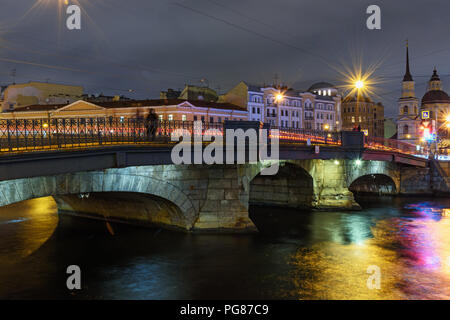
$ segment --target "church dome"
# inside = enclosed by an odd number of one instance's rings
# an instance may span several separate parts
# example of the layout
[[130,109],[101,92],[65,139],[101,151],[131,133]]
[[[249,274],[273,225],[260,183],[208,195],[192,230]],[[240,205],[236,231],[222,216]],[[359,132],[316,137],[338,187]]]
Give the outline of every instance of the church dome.
[[450,103],[450,99],[449,95],[445,92],[441,90],[430,90],[432,91],[428,91],[423,97],[422,100],[422,104],[445,103]]
[[313,84],[308,90],[309,92],[313,92],[320,89],[325,89],[334,88],[336,87],[332,84],[325,82],[320,82]]

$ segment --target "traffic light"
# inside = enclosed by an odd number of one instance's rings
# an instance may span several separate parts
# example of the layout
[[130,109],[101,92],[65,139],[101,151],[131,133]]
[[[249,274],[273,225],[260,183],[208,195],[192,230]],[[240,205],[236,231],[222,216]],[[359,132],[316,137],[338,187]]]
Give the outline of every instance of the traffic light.
[[433,140],[433,136],[431,122],[428,120],[422,120],[421,125],[419,129],[420,129],[421,138],[426,141],[431,141]]

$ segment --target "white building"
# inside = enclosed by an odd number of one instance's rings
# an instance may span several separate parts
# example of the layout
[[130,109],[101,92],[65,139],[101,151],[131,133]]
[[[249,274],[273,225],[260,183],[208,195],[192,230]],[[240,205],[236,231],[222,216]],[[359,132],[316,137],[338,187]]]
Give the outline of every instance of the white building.
[[337,90],[331,85],[326,83],[318,83],[314,85],[307,91],[302,91],[291,89],[286,87],[264,86],[256,86],[242,82],[221,97],[221,99],[242,106],[247,106],[249,120],[269,123],[273,126],[288,128],[300,128],[322,130],[340,130],[341,126],[340,119],[341,97],[337,94]]

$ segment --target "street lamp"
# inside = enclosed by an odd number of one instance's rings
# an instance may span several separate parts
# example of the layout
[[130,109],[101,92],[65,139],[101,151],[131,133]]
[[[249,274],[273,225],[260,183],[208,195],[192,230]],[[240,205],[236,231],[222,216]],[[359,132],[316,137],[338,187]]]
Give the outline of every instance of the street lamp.
[[325,124],[324,127],[324,128],[326,131],[329,130],[329,124]]
[[355,85],[356,89],[360,90],[364,88],[364,82],[361,80],[357,80],[355,83]]
[[276,101],[279,102],[283,100],[284,98],[283,94],[279,93],[275,96]]

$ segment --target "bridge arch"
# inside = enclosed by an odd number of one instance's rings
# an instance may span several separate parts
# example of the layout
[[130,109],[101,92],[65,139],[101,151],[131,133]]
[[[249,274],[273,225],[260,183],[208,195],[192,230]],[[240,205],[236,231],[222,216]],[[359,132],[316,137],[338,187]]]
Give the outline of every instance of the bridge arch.
[[368,174],[360,177],[353,181],[348,189],[354,193],[369,193],[390,195],[397,194],[398,190],[393,179],[387,175],[383,174]]
[[62,196],[92,193],[119,192],[136,193],[152,195],[169,201],[177,206],[181,214],[171,217],[174,220],[172,224],[187,230],[191,230],[198,217],[198,213],[189,197],[180,189],[176,186],[166,181],[148,176],[134,175],[136,174],[121,173],[119,170],[114,171],[101,171],[83,172],[72,174],[64,174],[53,176],[48,176],[18,179],[0,182],[0,206],[4,206],[10,204],[30,199],[51,196]]
[[347,185],[350,191],[371,192],[390,194],[397,194],[400,190],[400,172],[394,163],[385,161],[372,161],[350,160],[347,162],[346,169]]
[[281,206],[294,207],[311,207],[314,200],[314,181],[311,175],[300,165],[293,162],[285,161],[279,163],[279,169],[277,175],[268,175],[254,174],[249,181],[249,204],[260,204]]

